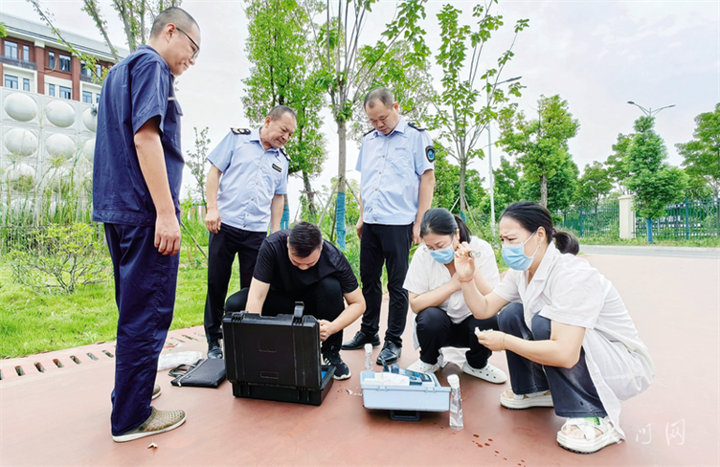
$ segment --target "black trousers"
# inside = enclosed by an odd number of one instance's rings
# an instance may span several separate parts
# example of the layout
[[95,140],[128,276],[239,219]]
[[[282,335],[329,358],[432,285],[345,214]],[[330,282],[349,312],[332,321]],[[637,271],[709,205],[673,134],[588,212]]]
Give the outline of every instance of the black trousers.
[[418,340],[420,344],[420,360],[431,365],[436,363],[442,347],[467,347],[471,348],[466,353],[466,358],[469,365],[476,369],[484,368],[492,352],[484,346],[479,343],[474,331],[476,326],[481,330],[491,329],[498,330],[497,316],[484,320],[475,319],[472,315],[457,324],[453,323],[445,311],[438,307],[430,307],[419,312],[416,318]]
[[[293,314],[296,301],[301,301],[305,303],[304,314],[312,316],[319,320],[333,321],[345,310],[344,298],[339,281],[329,275],[316,284],[309,287],[301,294],[294,296],[283,295],[271,289],[268,293],[262,311],[262,316],[276,316],[280,314]],[[229,297],[225,306],[226,312],[236,312],[245,310],[249,288],[245,288]],[[321,348],[323,352],[333,347],[339,351],[342,344],[343,331],[341,330],[326,339],[322,344]]]
[[232,272],[232,267],[236,254],[238,258],[240,274],[240,288],[246,288],[250,285],[256,262],[259,249],[266,236],[266,232],[250,232],[223,224],[217,234],[209,233],[208,275],[208,287],[204,317],[204,325],[208,344],[223,337],[221,327],[225,301]]
[[[567,418],[594,417],[603,417],[607,415],[590,375],[585,360],[585,353],[582,349],[578,363],[570,369],[541,365],[510,351],[506,351],[512,391],[516,394],[527,394],[551,390],[556,415]],[[501,331],[526,340],[549,340],[551,335],[551,321],[538,313],[533,316],[531,323],[532,329],[528,329],[525,321],[522,303],[510,303],[498,315],[498,324]]]
[[391,340],[399,346],[403,344],[401,337],[405,329],[409,304],[408,293],[403,287],[409,264],[409,253],[412,242],[412,232],[413,224],[405,225],[390,225],[370,224],[364,223],[362,230],[360,261],[360,272],[362,284],[362,292],[366,302],[366,310],[363,316],[361,330],[368,335],[373,335],[379,331],[380,310],[382,301],[382,287],[381,280],[383,263],[386,264],[388,281],[389,305],[388,327],[385,336],[386,341]]

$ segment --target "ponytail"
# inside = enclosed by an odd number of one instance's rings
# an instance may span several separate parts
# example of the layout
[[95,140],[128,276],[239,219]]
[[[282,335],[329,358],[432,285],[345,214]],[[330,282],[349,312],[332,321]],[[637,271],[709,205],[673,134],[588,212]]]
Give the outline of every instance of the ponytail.
[[562,253],[567,253],[575,255],[579,252],[579,244],[577,239],[570,232],[564,231],[555,232],[554,236],[556,248]]

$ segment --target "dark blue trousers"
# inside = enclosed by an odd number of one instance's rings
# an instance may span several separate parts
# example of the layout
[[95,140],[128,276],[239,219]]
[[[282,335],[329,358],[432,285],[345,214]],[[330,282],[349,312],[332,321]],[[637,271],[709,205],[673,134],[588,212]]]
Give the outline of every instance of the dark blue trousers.
[[117,305],[119,312],[116,349],[115,385],[112,394],[113,407],[111,416],[112,434],[119,435],[136,428],[148,418],[151,412],[150,403],[157,370],[158,359],[172,321],[179,261],[179,256],[162,256],[154,245],[154,227],[144,227],[116,224],[105,224],[105,233],[113,263]]
[[479,343],[474,331],[475,326],[482,330],[490,329],[498,330],[497,315],[485,320],[478,320],[471,315],[458,324],[454,324],[444,310],[438,307],[430,307],[418,312],[416,319],[418,340],[420,344],[420,360],[431,365],[437,363],[441,347],[470,347],[466,354],[467,363],[473,368],[480,369],[485,367],[492,352],[484,346]]
[[[558,416],[566,418],[593,417],[605,417],[607,414],[600,400],[587,368],[584,351],[582,348],[579,360],[575,366],[569,369],[540,365],[510,351],[506,351],[512,391],[516,394],[528,394],[538,392],[551,391],[555,412]],[[551,335],[551,320],[535,314],[532,319],[532,330],[528,329],[525,323],[523,305],[518,303],[510,303],[498,315],[498,323],[500,331],[527,340],[549,340]]]

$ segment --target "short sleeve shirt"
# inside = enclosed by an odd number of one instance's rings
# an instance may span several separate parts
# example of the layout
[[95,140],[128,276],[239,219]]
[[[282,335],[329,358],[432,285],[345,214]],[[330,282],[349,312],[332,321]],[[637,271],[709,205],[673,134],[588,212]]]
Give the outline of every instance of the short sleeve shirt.
[[420,177],[425,171],[433,169],[435,153],[429,133],[409,125],[401,115],[398,125],[388,136],[374,130],[364,136],[355,169],[361,172],[361,190],[363,205],[363,221],[370,224],[407,225],[415,221],[418,209]]
[[[408,270],[403,287],[410,292],[419,295],[432,291],[448,283],[452,279],[447,267],[434,260],[430,254],[423,248],[419,248],[415,253]],[[490,244],[485,241],[473,236],[470,240],[469,244],[476,252],[480,252],[480,257],[475,259],[476,267],[491,287],[496,286],[500,281],[498,268],[493,249]],[[463,292],[459,290],[453,294],[438,307],[445,311],[453,323],[457,324],[461,322],[472,314],[464,299]]]
[[142,226],[153,226],[156,218],[155,206],[141,171],[134,142],[134,135],[149,119],[158,118],[162,145],[170,190],[176,213],[180,214],[179,201],[184,161],[181,151],[180,119],[182,111],[176,99],[173,86],[174,78],[165,60],[153,49],[142,44],[136,51],[111,68],[104,83],[98,110],[98,120],[93,175],[93,221]]
[[289,160],[283,151],[273,148],[265,150],[260,140],[259,129],[247,130],[233,129],[208,156],[208,161],[222,172],[218,192],[218,208],[223,223],[239,229],[257,232],[266,232],[271,218],[271,205],[275,194],[287,194],[288,170]]
[[285,296],[301,296],[309,286],[316,284],[326,277],[331,276],[337,279],[340,284],[343,294],[350,293],[358,289],[358,282],[348,261],[342,253],[331,243],[324,241],[322,252],[317,263],[306,270],[302,270],[292,264],[289,258],[287,242],[290,230],[283,230],[266,237],[259,251],[254,272],[254,278],[264,283],[270,284],[271,289]]

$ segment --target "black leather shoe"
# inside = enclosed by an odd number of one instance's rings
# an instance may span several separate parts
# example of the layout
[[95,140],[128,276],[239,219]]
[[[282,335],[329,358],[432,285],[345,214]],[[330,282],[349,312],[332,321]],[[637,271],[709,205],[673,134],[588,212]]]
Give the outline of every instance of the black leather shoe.
[[344,350],[356,350],[364,348],[366,343],[371,343],[375,347],[380,345],[380,339],[377,333],[371,336],[369,336],[362,331],[358,331],[355,336],[351,340],[346,342],[342,344],[341,349]]
[[383,360],[387,365],[397,362],[397,361],[401,355],[401,347],[392,341],[386,341],[377,359],[376,363],[379,365],[383,365]]
[[223,357],[222,349],[218,341],[214,341],[209,344],[208,348],[207,357],[209,359],[222,359]]

